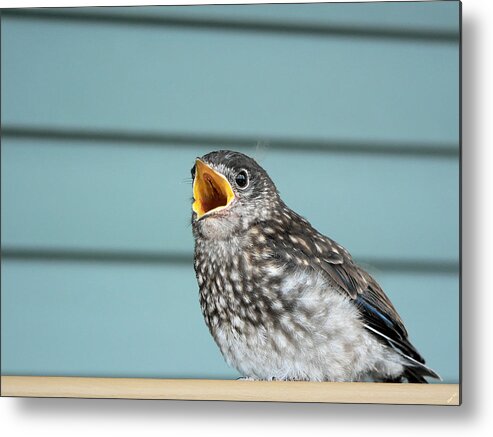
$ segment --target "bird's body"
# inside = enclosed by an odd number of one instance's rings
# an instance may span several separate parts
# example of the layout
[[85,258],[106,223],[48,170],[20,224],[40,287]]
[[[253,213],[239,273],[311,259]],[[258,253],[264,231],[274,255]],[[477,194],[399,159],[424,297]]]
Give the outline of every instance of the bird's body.
[[[409,341],[402,321],[387,297],[372,277],[356,265],[344,248],[318,232],[303,218],[288,208],[281,199],[274,185],[263,169],[253,160],[240,153],[221,151],[209,154],[198,160],[199,174],[194,179],[194,212],[192,220],[195,242],[195,268],[200,291],[200,304],[207,325],[227,362],[247,378],[267,380],[362,381],[395,381],[426,382],[424,376],[437,377]],[[244,177],[238,178],[239,170],[247,175],[248,185],[242,187]]]

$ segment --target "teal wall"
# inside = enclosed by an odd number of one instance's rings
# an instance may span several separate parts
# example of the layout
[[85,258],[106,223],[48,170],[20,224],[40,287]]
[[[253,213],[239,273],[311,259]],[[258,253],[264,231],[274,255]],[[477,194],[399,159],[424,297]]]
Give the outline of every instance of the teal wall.
[[459,380],[459,93],[458,2],[232,6],[3,10],[1,18],[1,111],[2,374],[16,374],[211,378],[237,378],[237,373],[226,365],[202,321],[192,263],[189,172],[195,157],[217,148],[235,148],[257,158],[276,182],[286,203],[347,248],[375,275],[403,317],[413,342],[447,383]]

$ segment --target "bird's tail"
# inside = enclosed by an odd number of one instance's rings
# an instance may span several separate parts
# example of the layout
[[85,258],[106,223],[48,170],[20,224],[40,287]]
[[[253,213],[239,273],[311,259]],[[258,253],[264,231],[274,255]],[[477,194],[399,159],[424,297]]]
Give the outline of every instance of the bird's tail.
[[442,381],[442,378],[433,370],[427,366],[423,363],[416,360],[408,356],[404,356],[409,360],[409,364],[405,365],[405,369],[402,375],[409,383],[429,383],[425,378],[426,376],[437,379]]

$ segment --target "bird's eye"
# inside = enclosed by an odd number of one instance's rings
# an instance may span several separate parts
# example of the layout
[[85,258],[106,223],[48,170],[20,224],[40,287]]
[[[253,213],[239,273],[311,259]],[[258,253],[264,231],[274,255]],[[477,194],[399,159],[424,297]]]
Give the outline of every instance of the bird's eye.
[[196,167],[195,165],[194,165],[191,170],[191,175],[193,181],[195,179]]
[[246,188],[246,187],[248,184],[248,174],[246,170],[241,170],[236,176],[235,181],[238,187],[241,188]]

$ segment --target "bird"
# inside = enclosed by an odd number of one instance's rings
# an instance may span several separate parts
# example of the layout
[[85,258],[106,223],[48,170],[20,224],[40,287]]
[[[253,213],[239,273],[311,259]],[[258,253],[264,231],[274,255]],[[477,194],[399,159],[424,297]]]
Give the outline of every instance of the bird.
[[391,302],[374,278],[356,263],[344,247],[318,231],[304,218],[289,208],[283,201],[274,183],[267,173],[253,158],[236,151],[216,150],[196,159],[191,171],[193,183],[192,228],[195,243],[194,265],[199,291],[200,308],[209,331],[228,365],[234,368],[247,380],[275,381],[387,382],[428,383],[426,377],[441,379],[437,373],[426,365],[424,359],[410,341],[404,323]]

